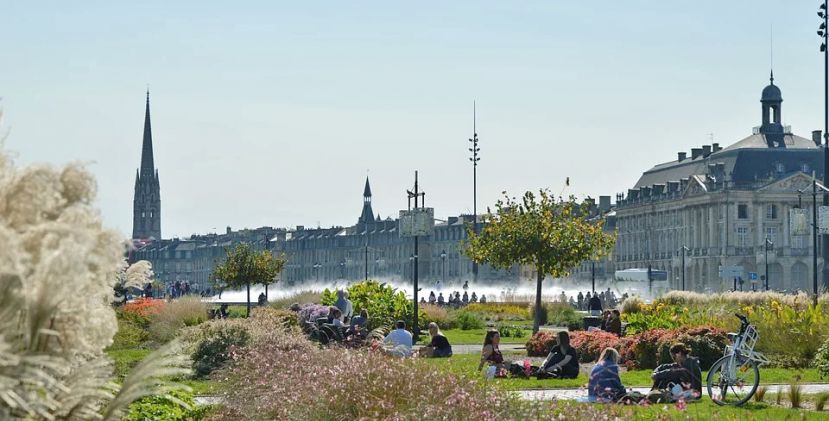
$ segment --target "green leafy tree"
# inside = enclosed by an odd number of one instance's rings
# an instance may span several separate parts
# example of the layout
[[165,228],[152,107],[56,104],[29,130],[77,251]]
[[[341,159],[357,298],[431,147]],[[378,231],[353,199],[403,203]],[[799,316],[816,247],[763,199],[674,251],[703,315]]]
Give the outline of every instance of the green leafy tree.
[[[598,258],[609,253],[615,242],[615,235],[604,232],[602,218],[589,218],[589,203],[578,203],[572,195],[567,200],[553,197],[548,190],[541,190],[537,196],[531,192],[526,192],[520,201],[504,194],[504,198],[496,203],[495,214],[488,210],[484,218],[485,223],[480,233],[476,234],[469,228],[469,240],[464,252],[476,263],[487,263],[497,268],[506,269],[516,264],[533,266],[537,272],[535,306],[541,308],[542,282],[547,275],[557,278],[567,276],[570,269],[586,260]],[[537,332],[540,324],[540,312],[535,313],[533,332]]]
[[228,250],[225,262],[215,268],[212,274],[213,283],[217,286],[235,288],[246,287],[247,293],[247,315],[249,318],[251,309],[250,290],[251,284],[267,285],[276,281],[279,274],[287,261],[284,256],[275,256],[269,251],[256,252],[248,244],[240,243],[233,250]]

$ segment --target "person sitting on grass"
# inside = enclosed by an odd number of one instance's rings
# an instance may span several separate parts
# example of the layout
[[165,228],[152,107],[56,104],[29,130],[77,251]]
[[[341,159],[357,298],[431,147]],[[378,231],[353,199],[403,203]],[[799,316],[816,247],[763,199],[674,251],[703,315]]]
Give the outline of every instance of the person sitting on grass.
[[603,350],[596,365],[592,368],[589,379],[588,388],[588,400],[591,402],[615,402],[620,398],[625,395],[626,391],[620,379],[618,362],[619,358],[619,353],[613,348],[608,347]]
[[431,337],[431,341],[429,345],[420,349],[419,355],[425,357],[448,357],[452,356],[452,348],[447,339],[440,331],[438,325],[432,321],[428,326],[428,330]]
[[570,341],[569,334],[565,331],[560,331],[557,336],[558,344],[552,348],[550,352],[536,373],[537,379],[552,378],[566,378],[570,379],[578,377],[579,371],[579,359],[578,354],[575,349],[570,346]]
[[387,353],[390,355],[405,357],[411,355],[413,343],[413,334],[406,330],[405,321],[399,320],[395,324],[395,330],[393,330],[384,338],[384,343],[388,350]]
[[[695,357],[689,356],[689,351],[683,343],[675,343],[669,350],[673,363],[663,364],[657,367],[654,371],[651,377],[654,382],[652,390],[670,390],[673,392],[678,391],[681,393],[672,393],[675,399],[681,397],[686,400],[700,397],[702,392],[702,375],[699,360]],[[676,389],[678,385],[682,389]]]
[[498,331],[490,330],[486,334],[481,354],[480,362],[478,368],[479,372],[483,368],[485,364],[496,366],[499,369],[509,366],[504,360],[501,352],[499,348],[500,338]]

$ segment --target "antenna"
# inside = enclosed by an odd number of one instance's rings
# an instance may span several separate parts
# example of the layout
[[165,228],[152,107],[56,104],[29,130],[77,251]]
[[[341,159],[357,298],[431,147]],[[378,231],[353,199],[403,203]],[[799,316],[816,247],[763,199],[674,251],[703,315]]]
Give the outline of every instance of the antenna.
[[708,134],[709,140],[710,141],[713,143],[714,139],[714,134],[713,132],[709,132]]
[[772,76],[772,83],[773,81],[773,23],[771,23],[770,26],[770,68]]
[[477,101],[473,100],[473,134],[475,135],[477,134],[476,127],[476,102]]

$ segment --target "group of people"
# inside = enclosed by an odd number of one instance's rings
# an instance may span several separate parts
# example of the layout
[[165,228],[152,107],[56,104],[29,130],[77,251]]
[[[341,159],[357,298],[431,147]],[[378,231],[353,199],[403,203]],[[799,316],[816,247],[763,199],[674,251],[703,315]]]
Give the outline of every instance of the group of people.
[[[434,291],[430,291],[428,302],[430,304],[442,306],[446,305],[454,307],[460,307],[472,303],[487,303],[486,294],[481,294],[480,299],[474,290],[470,296],[465,290],[462,295],[457,290],[447,295],[449,296],[448,301],[441,292],[436,296]],[[426,297],[421,297],[420,304],[426,304],[427,302]]]
[[[702,392],[702,374],[698,359],[689,355],[689,350],[683,343],[676,343],[669,350],[673,363],[659,365],[651,375],[653,382],[652,391],[646,396],[637,397],[629,394],[620,379],[619,361],[620,356],[617,350],[609,347],[603,350],[597,362],[592,368],[589,375],[587,400],[591,402],[617,402],[625,398],[634,400],[646,398],[654,402],[663,402],[681,399],[687,401],[700,397]],[[540,379],[570,379],[578,377],[580,370],[578,353],[570,344],[569,334],[563,330],[557,334],[557,343],[551,350],[540,366],[527,367],[517,362],[506,361],[499,348],[500,337],[497,331],[490,331],[486,335],[481,353],[478,369],[489,366],[494,376],[504,376],[508,373],[524,376],[535,376]]]
[[612,310],[605,310],[602,314],[600,323],[599,327],[595,328],[591,327],[591,328],[587,330],[596,329],[612,333],[618,336],[622,336],[622,325],[620,312],[617,308]]
[[[413,355],[413,334],[406,329],[405,321],[400,320],[395,323],[395,329],[390,332],[384,339],[383,344],[387,354],[402,357],[407,357]],[[419,349],[416,355],[420,357],[432,357],[439,358],[453,356],[452,348],[447,338],[440,330],[437,324],[433,322],[428,325],[428,329],[431,339],[428,345]]]
[[[571,296],[567,302],[575,308],[575,309],[585,311],[592,311],[597,309],[601,311],[602,308],[612,308],[618,306],[620,300],[612,290],[609,287],[606,291],[594,292],[587,291],[584,295],[580,290],[575,298]],[[621,301],[627,298],[627,293],[622,295]],[[567,300],[566,296],[563,291],[561,295],[565,295],[565,300]]]

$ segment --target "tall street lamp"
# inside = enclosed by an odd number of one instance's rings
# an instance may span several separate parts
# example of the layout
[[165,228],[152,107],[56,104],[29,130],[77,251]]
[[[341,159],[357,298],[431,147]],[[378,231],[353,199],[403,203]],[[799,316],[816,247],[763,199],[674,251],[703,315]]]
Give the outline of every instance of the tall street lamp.
[[681,250],[682,254],[681,261],[681,285],[682,291],[685,291],[685,273],[686,265],[685,261],[686,253],[690,249],[686,246],[682,246]]
[[446,275],[445,270],[445,263],[447,255],[446,251],[444,250],[443,249],[440,255],[442,262],[442,281],[444,285],[445,283],[445,279]]
[[773,246],[773,242],[767,237],[764,242],[765,272],[765,290],[768,291],[769,289],[769,281],[768,256],[769,246]]
[[[824,56],[824,149],[824,167],[823,186],[829,185],[829,48],[826,47],[829,43],[829,12],[827,9],[827,0],[825,0],[819,5],[818,16],[822,19],[817,34],[821,37],[822,41],[820,49]],[[823,273],[823,277],[824,287],[829,277],[829,249],[829,235],[822,235],[822,242],[823,247],[822,256],[824,260]],[[829,206],[829,195],[825,190],[823,193],[823,206]]]
[[[467,140],[472,143],[472,147],[468,150],[473,154],[469,159],[473,164],[473,233],[477,234],[477,166],[480,159],[477,154],[481,150],[478,146],[478,138],[476,128],[476,106],[473,100],[473,138]],[[473,260],[473,281],[477,282],[478,268],[477,263]]]

